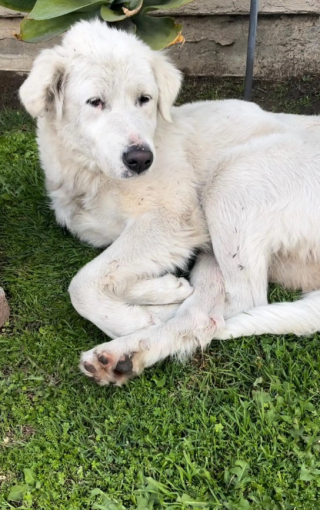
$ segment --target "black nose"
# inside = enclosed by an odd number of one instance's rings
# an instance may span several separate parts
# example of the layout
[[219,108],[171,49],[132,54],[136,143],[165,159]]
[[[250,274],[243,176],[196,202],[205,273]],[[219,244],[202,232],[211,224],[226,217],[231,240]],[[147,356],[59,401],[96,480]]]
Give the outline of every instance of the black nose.
[[142,146],[132,145],[123,155],[123,161],[127,168],[133,172],[139,174],[149,169],[152,164],[153,160],[153,154],[147,146]]

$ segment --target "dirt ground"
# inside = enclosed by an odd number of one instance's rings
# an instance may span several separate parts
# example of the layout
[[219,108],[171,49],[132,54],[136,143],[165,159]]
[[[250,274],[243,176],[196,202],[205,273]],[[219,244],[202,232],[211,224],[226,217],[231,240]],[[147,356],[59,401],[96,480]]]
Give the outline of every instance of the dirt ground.
[[18,90],[20,86],[26,77],[26,75],[24,74],[2,71],[0,71],[0,109],[4,107],[11,108],[16,108],[20,106],[20,102],[18,96]]

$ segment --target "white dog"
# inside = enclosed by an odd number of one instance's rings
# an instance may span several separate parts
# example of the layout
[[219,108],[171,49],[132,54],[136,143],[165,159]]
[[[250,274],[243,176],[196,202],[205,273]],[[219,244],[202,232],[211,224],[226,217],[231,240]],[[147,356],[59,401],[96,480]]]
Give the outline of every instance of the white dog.
[[[84,240],[96,246],[109,247],[76,275],[70,285],[71,300],[77,311],[114,339],[82,354],[81,365],[83,372],[101,384],[121,384],[147,367],[172,354],[182,358],[199,347],[205,348],[213,338],[224,339],[265,333],[307,335],[320,331],[320,118],[266,113],[256,105],[234,100],[195,103],[172,108],[180,87],[181,75],[163,54],[153,51],[133,35],[110,28],[97,20],[77,24],[66,34],[61,45],[41,52],[20,91],[22,102],[31,115],[38,118],[38,143],[48,191],[59,223]],[[296,302],[267,305],[268,281],[309,293]],[[168,273],[184,265],[197,247],[201,251],[191,275],[191,284]]]

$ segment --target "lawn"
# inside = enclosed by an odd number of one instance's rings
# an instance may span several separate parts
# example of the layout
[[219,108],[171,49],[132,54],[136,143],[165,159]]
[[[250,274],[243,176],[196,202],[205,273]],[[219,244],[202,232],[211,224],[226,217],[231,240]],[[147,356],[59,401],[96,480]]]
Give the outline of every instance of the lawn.
[[[9,298],[12,314],[0,337],[0,509],[25,508],[49,510],[121,509],[316,510],[320,507],[320,335],[307,338],[266,336],[226,342],[214,342],[205,354],[199,353],[185,364],[169,360],[149,370],[123,388],[100,388],[79,373],[78,366],[79,353],[104,340],[103,334],[92,325],[77,315],[70,303],[67,291],[68,283],[81,266],[94,257],[99,252],[85,245],[57,226],[45,195],[42,173],[38,162],[34,125],[21,110],[3,109],[0,115],[0,280]],[[319,80],[306,79],[285,84],[256,83],[255,99],[269,109],[303,113],[320,113]],[[224,80],[217,81],[188,79],[180,101],[222,97],[241,97],[243,88],[240,82]],[[289,297],[277,287],[270,291],[270,299],[281,300]]]

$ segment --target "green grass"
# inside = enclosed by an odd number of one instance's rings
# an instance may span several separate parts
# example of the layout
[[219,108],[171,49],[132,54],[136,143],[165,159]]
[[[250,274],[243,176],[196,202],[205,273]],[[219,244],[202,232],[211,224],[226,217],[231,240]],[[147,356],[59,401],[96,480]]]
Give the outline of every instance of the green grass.
[[[0,338],[0,508],[31,508],[39,510],[131,509],[316,510],[320,508],[320,361],[319,336],[308,338],[266,336],[227,342],[215,342],[204,355],[199,354],[184,365],[168,360],[122,388],[100,388],[80,374],[77,366],[80,352],[102,342],[105,337],[95,327],[77,315],[69,301],[67,290],[70,280],[83,264],[92,259],[98,252],[75,239],[67,232],[57,227],[44,192],[43,177],[39,165],[33,124],[21,111],[3,111],[0,117],[0,239],[1,280],[10,300],[12,315]],[[208,82],[190,82],[185,87],[181,100],[241,95],[242,85],[226,82],[214,87]],[[288,98],[286,85],[274,85],[271,93],[265,96],[275,109],[303,111],[303,98],[298,96],[298,104]],[[286,299],[291,297],[274,287],[270,294],[272,299]],[[307,102],[308,109],[318,97],[316,91]]]

